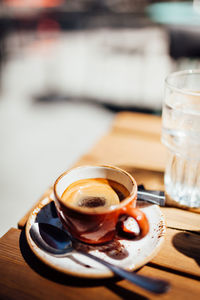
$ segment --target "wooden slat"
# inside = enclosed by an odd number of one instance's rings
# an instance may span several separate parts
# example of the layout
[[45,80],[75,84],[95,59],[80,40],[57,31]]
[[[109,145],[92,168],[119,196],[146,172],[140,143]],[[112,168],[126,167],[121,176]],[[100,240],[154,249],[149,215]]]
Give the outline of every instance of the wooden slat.
[[192,276],[198,276],[200,281],[200,267],[199,269],[200,257],[199,255],[200,251],[200,236],[197,234],[176,230],[168,228],[167,231],[165,241],[159,253],[152,261],[155,264],[162,267],[169,268],[170,270],[177,271],[184,274],[189,274]]
[[173,228],[183,230],[193,231],[199,233],[200,235],[200,215],[192,212],[188,212],[187,210],[182,210],[178,208],[168,207],[163,207],[161,209],[166,218],[167,226]]
[[97,162],[102,163],[102,162],[121,166],[126,166],[156,171],[164,171],[165,167],[166,155],[166,150],[159,140],[155,140],[150,143],[148,139],[144,139],[141,135],[136,136],[136,135],[131,136],[123,133],[111,133],[102,138],[91,150],[88,154]]
[[143,135],[145,134],[147,137],[156,139],[160,140],[161,132],[161,118],[158,116],[153,116],[155,115],[137,113],[127,112],[122,112],[117,114],[116,118],[114,120],[112,128],[114,130],[123,131],[127,133],[131,133]]
[[192,300],[199,299],[200,287],[198,279],[191,278],[177,274],[169,270],[167,271],[149,266],[146,266],[139,270],[139,274],[161,278],[170,281],[172,286],[170,291],[165,294],[157,296],[145,291],[140,288],[135,286],[124,280],[108,279],[110,280],[89,280],[76,278],[64,275],[53,270],[46,266],[35,257],[28,247],[25,240],[23,232],[12,228],[0,241],[0,299],[66,299],[70,300],[83,299],[91,300],[96,299],[107,299],[111,300],[122,299],[179,299],[183,300],[192,297]]

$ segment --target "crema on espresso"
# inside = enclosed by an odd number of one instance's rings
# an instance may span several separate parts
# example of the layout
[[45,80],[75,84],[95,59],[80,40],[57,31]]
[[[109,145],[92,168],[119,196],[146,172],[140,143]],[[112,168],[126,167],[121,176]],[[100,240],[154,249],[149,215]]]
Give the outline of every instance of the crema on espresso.
[[129,191],[121,184],[115,181],[107,179],[101,178],[92,178],[86,179],[79,180],[73,183],[66,188],[61,197],[62,200],[67,204],[74,207],[96,208],[100,208],[104,207],[107,208],[113,205],[117,205],[124,199],[130,195]]

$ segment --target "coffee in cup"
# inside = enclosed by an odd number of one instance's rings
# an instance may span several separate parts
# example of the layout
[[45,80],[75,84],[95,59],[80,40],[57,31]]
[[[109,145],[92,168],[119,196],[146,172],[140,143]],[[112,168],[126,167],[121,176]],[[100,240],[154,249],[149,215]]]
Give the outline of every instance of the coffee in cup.
[[102,208],[107,208],[113,205],[117,205],[127,197],[129,196],[128,190],[121,184],[113,180],[102,178],[89,178],[87,179],[82,179],[75,182],[69,185],[65,190],[61,197],[62,200],[68,205],[74,207],[97,208],[95,209]]

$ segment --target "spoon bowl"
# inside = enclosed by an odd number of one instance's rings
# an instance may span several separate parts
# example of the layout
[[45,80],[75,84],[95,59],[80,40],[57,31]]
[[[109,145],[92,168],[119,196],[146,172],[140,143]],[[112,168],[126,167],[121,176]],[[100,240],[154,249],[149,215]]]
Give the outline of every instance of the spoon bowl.
[[70,236],[66,231],[62,230],[57,227],[47,223],[35,223],[31,226],[30,233],[31,237],[33,240],[37,245],[39,247],[46,252],[52,254],[52,255],[61,257],[62,256],[66,256],[71,253],[76,251],[75,250],[72,245],[72,240]]

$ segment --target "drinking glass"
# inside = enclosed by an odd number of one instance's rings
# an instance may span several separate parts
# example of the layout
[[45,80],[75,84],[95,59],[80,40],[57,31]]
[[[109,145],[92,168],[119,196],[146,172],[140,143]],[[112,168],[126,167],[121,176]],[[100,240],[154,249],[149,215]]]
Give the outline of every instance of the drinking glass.
[[181,206],[192,207],[200,207],[200,70],[187,70],[173,73],[166,78],[165,85],[165,95],[163,103],[162,116],[162,141],[168,150],[168,156],[164,178],[166,194],[173,201],[174,201]]

